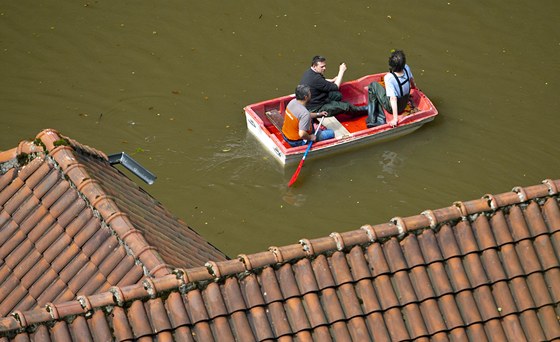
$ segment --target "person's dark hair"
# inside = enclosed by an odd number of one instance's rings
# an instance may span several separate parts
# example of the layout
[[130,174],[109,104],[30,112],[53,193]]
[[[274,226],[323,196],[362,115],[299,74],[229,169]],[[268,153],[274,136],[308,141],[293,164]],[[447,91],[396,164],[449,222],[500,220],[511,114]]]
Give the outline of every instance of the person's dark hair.
[[306,96],[310,96],[310,87],[307,85],[298,85],[295,90],[295,95],[297,100],[304,100]]
[[404,52],[401,50],[395,50],[390,55],[388,64],[391,72],[399,72],[403,70],[405,66],[406,62],[406,58]]
[[311,66],[315,66],[316,65],[320,62],[325,62],[326,60],[326,58],[322,56],[318,55],[317,55],[313,57],[312,61]]

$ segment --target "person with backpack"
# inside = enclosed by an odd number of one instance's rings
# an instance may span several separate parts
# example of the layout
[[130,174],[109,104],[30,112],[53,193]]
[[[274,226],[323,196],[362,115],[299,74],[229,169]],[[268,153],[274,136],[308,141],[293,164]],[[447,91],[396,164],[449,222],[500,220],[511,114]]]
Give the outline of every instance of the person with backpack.
[[368,111],[368,115],[366,119],[366,126],[369,128],[385,124],[386,120],[384,109],[392,114],[392,120],[388,123],[394,127],[398,125],[398,115],[404,111],[410,99],[410,90],[416,87],[411,69],[406,63],[406,58],[403,50],[393,50],[389,58],[389,71],[384,77],[385,88],[378,82],[371,82],[368,87],[368,105],[359,108]]

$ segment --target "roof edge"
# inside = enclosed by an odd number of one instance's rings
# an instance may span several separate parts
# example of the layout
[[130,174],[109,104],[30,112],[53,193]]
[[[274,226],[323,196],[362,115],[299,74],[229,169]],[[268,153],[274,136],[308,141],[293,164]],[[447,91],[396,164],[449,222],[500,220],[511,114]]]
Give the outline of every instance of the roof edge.
[[64,174],[68,176],[68,180],[76,189],[99,216],[102,221],[131,252],[132,256],[141,262],[145,269],[145,274],[149,275],[162,276],[170,273],[171,269],[167,265],[155,247],[151,246],[145,239],[141,232],[135,228],[126,213],[122,212],[112,197],[106,194],[99,182],[90,175],[87,170],[76,158],[75,153],[77,148],[108,163],[108,159],[106,155],[85,145],[76,146],[77,142],[64,136],[53,130],[45,130],[37,136],[45,145],[51,157],[58,165]]
[[264,267],[293,262],[307,257],[311,258],[327,253],[345,250],[358,246],[366,246],[375,242],[381,242],[394,237],[404,238],[408,234],[427,229],[435,229],[449,222],[459,220],[467,220],[477,215],[496,212],[500,209],[515,205],[520,205],[535,200],[557,197],[560,184],[560,180],[545,179],[540,185],[525,187],[515,187],[509,192],[496,195],[486,194],[481,199],[464,202],[454,202],[450,207],[434,210],[426,210],[419,215],[403,218],[397,217],[386,223],[373,226],[365,225],[356,230],[340,233],[333,232],[329,236],[311,240],[301,239],[299,243],[280,247],[271,247],[266,251],[248,255],[240,254],[237,259],[217,262],[209,261],[204,266],[188,269],[174,269],[172,273],[156,278],[145,278],[142,283],[121,287],[111,287],[108,292],[85,296],[78,296],[76,300],[55,304],[49,303],[44,307],[25,312],[17,311],[8,316],[0,319],[0,336],[4,336],[27,328],[37,324],[42,324],[77,315],[89,315],[96,309],[105,309],[116,306],[122,306],[131,301],[157,297],[161,294],[173,291],[187,292],[193,288],[204,287],[207,283],[222,281],[228,277],[240,275],[248,275]]
[[87,170],[78,160],[75,153],[83,153],[108,162],[108,157],[102,152],[80,143],[61,134],[55,129],[45,129],[38,133],[33,141],[25,140],[20,142],[18,147],[0,153],[0,164],[7,164],[5,170],[19,167],[23,167],[34,157],[40,156],[51,161],[67,177],[67,181],[72,185],[101,220],[118,238],[132,256],[144,266],[144,274],[158,276],[169,274],[172,268],[167,265],[155,247],[151,246],[129,220],[127,215],[121,211],[112,197],[107,195],[97,180],[90,175]]
[[108,160],[106,154],[98,150],[83,144],[79,143],[75,140],[63,135],[56,130],[52,129],[45,129],[39,133],[36,137],[36,141],[40,141],[44,144],[46,151],[51,152],[61,146],[71,146],[75,150],[77,149],[93,156],[103,159]]

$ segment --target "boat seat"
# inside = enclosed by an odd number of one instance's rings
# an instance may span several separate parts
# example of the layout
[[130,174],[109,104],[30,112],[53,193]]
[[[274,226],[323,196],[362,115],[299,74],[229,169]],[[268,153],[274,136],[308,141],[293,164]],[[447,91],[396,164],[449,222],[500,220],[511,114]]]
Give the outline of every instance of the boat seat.
[[[333,130],[336,138],[338,139],[349,136],[351,135],[349,131],[343,126],[337,118],[333,116],[334,117],[325,117],[323,120],[322,125],[329,129]],[[284,120],[283,115],[276,109],[275,109],[264,112],[269,121],[277,128],[281,133]]]
[[[328,116],[323,119],[323,126],[334,131],[334,138],[339,139],[350,136],[350,132],[342,125],[338,119],[333,116]],[[272,109],[264,113],[268,119],[276,128],[280,132],[282,132],[282,126],[284,123],[284,116],[276,109]]]
[[330,117],[325,117],[322,122],[322,125],[334,131],[335,137],[336,139],[340,139],[351,135],[349,131],[344,127],[336,117],[332,116]]
[[276,109],[275,109],[265,112],[265,114],[268,119],[278,130],[280,132],[282,131],[283,121],[284,123],[284,119],[283,115]]

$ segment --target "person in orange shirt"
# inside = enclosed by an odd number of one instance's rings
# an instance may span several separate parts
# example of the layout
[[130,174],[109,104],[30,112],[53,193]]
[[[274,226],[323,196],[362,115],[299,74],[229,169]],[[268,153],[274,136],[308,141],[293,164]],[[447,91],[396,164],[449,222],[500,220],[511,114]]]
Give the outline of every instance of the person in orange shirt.
[[306,85],[297,85],[295,92],[295,98],[290,101],[286,108],[282,132],[283,138],[287,141],[290,146],[295,147],[304,145],[311,141],[319,141],[334,138],[334,131],[329,129],[318,130],[317,135],[313,134],[313,119],[319,117],[326,116],[329,114],[325,111],[317,113],[311,113],[305,106],[311,97],[310,87]]

